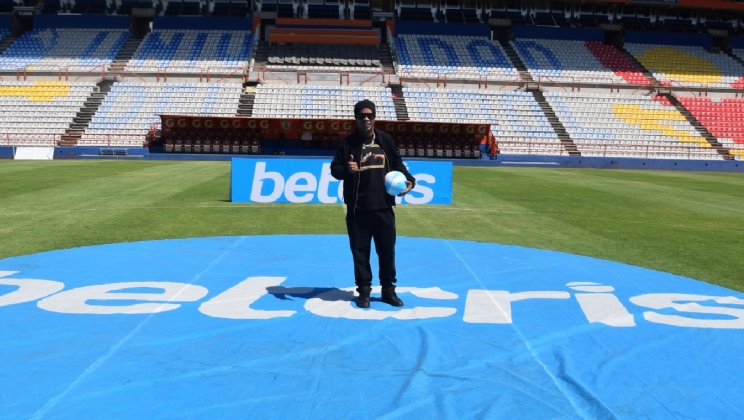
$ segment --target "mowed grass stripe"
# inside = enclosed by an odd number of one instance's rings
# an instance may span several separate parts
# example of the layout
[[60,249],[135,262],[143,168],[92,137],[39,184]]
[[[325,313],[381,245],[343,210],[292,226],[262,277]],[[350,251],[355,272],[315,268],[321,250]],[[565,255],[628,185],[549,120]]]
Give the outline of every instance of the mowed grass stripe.
[[[483,241],[548,249],[618,261],[690,277],[744,291],[744,260],[738,256],[744,247],[744,177],[738,174],[532,168],[488,168],[454,167],[454,205],[450,206],[401,206],[396,209],[399,235]],[[1,161],[0,166],[0,215],[4,221],[0,227],[0,258],[78,246],[155,239],[229,235],[346,233],[341,205],[293,205],[228,203],[230,162],[55,161],[51,162],[25,162]],[[488,256],[483,256],[483,264],[489,264]]]

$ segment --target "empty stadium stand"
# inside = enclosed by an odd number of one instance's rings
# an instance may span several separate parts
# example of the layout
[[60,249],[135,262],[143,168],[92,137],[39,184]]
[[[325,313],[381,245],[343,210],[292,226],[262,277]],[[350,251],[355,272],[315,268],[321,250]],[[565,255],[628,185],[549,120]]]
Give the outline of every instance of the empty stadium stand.
[[502,153],[517,154],[565,154],[559,139],[533,95],[529,92],[501,92],[460,89],[403,88],[403,93],[409,118],[413,120],[451,122],[486,122],[491,124],[491,129],[499,144]]
[[117,82],[112,87],[79,141],[78,146],[142,146],[143,136],[152,126],[160,121],[159,114],[231,116],[236,116],[242,85],[231,83],[139,83]]
[[279,118],[337,118],[354,119],[353,110],[355,103],[363,99],[371,99],[376,105],[377,118],[381,120],[396,120],[396,115],[390,88],[382,87],[313,86],[309,85],[298,86],[281,85],[258,85],[256,92],[252,115]]
[[595,41],[532,39],[519,39],[510,43],[535,80],[541,77],[552,78],[573,78],[584,83],[606,83],[639,84],[646,85],[650,83],[639,69],[618,50],[612,46]]
[[6,81],[0,83],[0,145],[56,145],[70,125],[90,93],[97,89],[95,83],[89,82],[38,82]]
[[422,78],[436,78],[440,75],[447,74],[461,78],[478,80],[480,76],[485,75],[497,80],[511,80],[518,76],[518,72],[509,59],[502,46],[497,42],[484,37],[445,35],[421,35],[401,34],[395,38],[395,45],[398,55],[401,71]]
[[128,63],[127,67],[136,72],[154,72],[161,68],[168,68],[172,71],[183,71],[199,73],[200,68],[210,68],[213,73],[232,71],[235,67],[244,66],[249,58],[253,41],[253,35],[248,31],[231,31],[167,29],[150,32],[140,45],[132,60]]
[[122,29],[102,29],[44,28],[30,31],[25,33],[5,51],[0,56],[0,70],[9,71],[15,71],[18,67],[26,68],[30,71],[56,71],[60,68],[66,68],[71,71],[85,71],[94,67],[110,65],[121,48],[130,36],[129,32]]
[[690,46],[651,44],[625,43],[625,49],[633,55],[637,61],[650,71],[657,81],[669,84],[677,84],[689,87],[696,87],[703,85],[719,88],[739,88],[744,87],[744,67],[731,57],[719,52],[713,53],[700,46]]
[[738,98],[714,98],[682,97],[678,100],[716,139],[722,146],[729,149],[731,155],[744,157],[744,99]]
[[714,160],[723,158],[707,141],[666,98],[635,95],[562,93],[548,92],[546,98],[575,144],[582,156],[605,156],[666,159],[701,159]]

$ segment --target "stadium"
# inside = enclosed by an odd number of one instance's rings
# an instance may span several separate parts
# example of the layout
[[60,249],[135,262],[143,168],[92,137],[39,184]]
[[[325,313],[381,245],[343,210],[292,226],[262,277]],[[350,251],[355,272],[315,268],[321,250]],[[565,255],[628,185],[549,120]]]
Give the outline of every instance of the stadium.
[[[342,0],[0,0],[0,370],[0,419],[175,418],[301,418],[744,419],[741,356],[744,349],[744,177],[744,3],[733,0]],[[365,98],[374,102],[374,128],[389,134],[417,185],[395,205],[397,288],[404,307],[389,306],[374,279],[370,309],[359,309],[341,182],[328,169],[345,138],[358,131],[354,105]],[[379,258],[372,251],[371,268],[377,277]]]

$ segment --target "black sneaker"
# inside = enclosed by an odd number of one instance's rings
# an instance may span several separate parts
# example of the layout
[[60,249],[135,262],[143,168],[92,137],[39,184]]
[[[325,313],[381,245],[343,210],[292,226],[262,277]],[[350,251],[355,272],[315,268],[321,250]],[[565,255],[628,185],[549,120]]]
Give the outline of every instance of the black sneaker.
[[370,308],[370,299],[371,287],[358,287],[357,290],[359,295],[356,301],[356,306],[359,308]]
[[401,307],[405,304],[400,300],[395,292],[395,288],[391,289],[383,289],[381,295],[381,301],[395,307]]

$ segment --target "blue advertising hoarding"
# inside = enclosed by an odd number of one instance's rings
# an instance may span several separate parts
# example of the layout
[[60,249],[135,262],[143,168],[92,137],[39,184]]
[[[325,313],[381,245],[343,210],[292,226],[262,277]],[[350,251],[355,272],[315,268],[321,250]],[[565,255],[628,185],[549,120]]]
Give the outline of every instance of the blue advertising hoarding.
[[[323,159],[301,159],[283,158],[279,159],[255,157],[232,158],[230,198],[232,202],[285,203],[316,203],[330,204],[342,202],[343,182],[332,177],[330,171],[330,161]],[[415,188],[405,196],[396,198],[397,204],[452,204],[452,161],[408,161],[404,163],[417,181]]]

